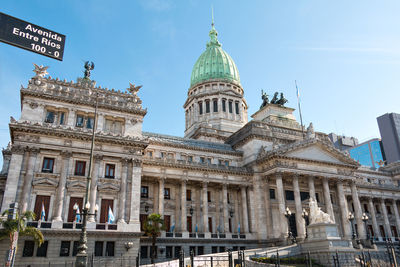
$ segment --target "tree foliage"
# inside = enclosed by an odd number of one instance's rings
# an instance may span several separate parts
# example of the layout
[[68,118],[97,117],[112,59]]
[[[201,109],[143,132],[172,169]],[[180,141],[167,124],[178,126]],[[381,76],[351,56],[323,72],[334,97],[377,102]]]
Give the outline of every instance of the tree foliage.
[[40,246],[44,241],[43,235],[40,230],[34,227],[28,226],[27,227],[26,222],[30,220],[34,220],[36,216],[34,212],[30,211],[26,211],[20,215],[17,213],[15,219],[9,219],[8,217],[9,211],[7,210],[2,214],[3,218],[0,218],[0,225],[3,227],[0,230],[0,240],[6,239],[8,237],[12,243],[14,233],[19,231],[19,236],[28,236],[32,237],[35,242]]
[[156,257],[156,241],[162,230],[165,230],[164,220],[162,219],[160,214],[152,213],[147,218],[144,223],[143,227],[144,231],[147,236],[151,237],[152,241],[152,249],[151,262],[154,263],[155,255]]

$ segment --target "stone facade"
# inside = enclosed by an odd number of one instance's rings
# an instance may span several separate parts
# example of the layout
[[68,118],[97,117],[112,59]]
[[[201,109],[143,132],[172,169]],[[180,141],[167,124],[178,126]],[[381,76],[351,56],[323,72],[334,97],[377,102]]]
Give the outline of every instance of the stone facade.
[[[308,207],[309,196],[317,200],[320,207],[333,217],[341,237],[350,240],[352,233],[348,212],[354,212],[357,235],[365,240],[367,231],[378,240],[397,237],[400,226],[398,203],[400,199],[400,166],[394,164],[375,170],[364,168],[348,156],[334,147],[326,134],[314,131],[311,124],[305,134],[293,115],[293,109],[269,103],[252,116],[253,120],[247,123],[247,105],[243,97],[243,89],[240,84],[216,79],[199,83],[190,88],[185,106],[186,124],[185,138],[146,132],[142,132],[142,122],[146,114],[134,86],[123,92],[96,87],[95,82],[80,79],[76,83],[45,77],[45,73],[35,68],[36,74],[21,91],[21,117],[17,120],[11,117],[10,124],[11,143],[3,152],[4,163],[0,176],[1,211],[6,210],[11,202],[19,202],[22,210],[31,210],[37,213],[39,221],[28,223],[43,230],[48,247],[45,255],[24,239],[20,240],[17,261],[21,263],[70,262],[74,259],[74,243],[79,240],[80,227],[72,208],[75,203],[82,208],[88,170],[91,138],[94,125],[96,133],[89,202],[93,213],[96,204],[100,207],[97,216],[89,218],[89,253],[99,257],[136,257],[141,250],[142,263],[149,262],[150,240],[142,236],[140,225],[149,213],[162,214],[167,227],[158,240],[158,261],[176,258],[181,248],[187,253],[193,249],[198,254],[206,254],[233,249],[246,249],[287,243],[288,222],[284,214],[287,207],[292,211],[289,225],[299,241],[305,240],[305,222],[301,212]],[[365,228],[361,217],[364,212],[370,216]],[[108,223],[108,210],[113,212],[116,221]],[[94,124],[95,101],[99,104],[97,120]],[[209,100],[210,113],[204,105],[201,115],[199,107]],[[6,250],[7,242],[3,240],[2,251]],[[218,110],[213,114],[213,100]],[[42,209],[46,210],[44,218],[40,218]],[[129,241],[133,247],[128,248]]]

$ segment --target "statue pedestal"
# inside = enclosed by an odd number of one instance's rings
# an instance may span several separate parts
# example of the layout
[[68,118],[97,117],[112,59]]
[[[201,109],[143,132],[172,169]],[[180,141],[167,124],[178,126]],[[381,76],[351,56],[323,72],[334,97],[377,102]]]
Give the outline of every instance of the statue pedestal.
[[325,266],[335,266],[333,260],[333,256],[336,256],[336,253],[339,253],[340,263],[341,266],[355,266],[355,251],[350,240],[345,240],[340,237],[338,231],[336,224],[332,223],[315,223],[307,226],[307,230],[308,236],[304,242],[300,244],[302,253],[306,254],[310,253],[311,257],[316,260],[321,264]]

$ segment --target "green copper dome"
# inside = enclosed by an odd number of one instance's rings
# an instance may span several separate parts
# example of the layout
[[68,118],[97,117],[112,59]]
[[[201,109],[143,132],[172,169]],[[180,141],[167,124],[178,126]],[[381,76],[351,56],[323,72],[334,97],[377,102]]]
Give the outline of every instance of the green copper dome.
[[218,34],[214,27],[214,25],[212,22],[212,28],[209,34],[210,40],[207,44],[206,51],[202,53],[196,62],[193,68],[191,76],[191,87],[197,84],[208,80],[215,79],[221,79],[240,84],[240,79],[238,70],[233,60],[221,47],[221,45],[217,39]]

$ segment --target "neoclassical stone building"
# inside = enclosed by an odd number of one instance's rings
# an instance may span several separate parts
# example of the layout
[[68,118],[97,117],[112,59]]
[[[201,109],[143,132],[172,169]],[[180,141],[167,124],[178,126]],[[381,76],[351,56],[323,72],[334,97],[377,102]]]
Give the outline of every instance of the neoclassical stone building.
[[[131,259],[131,265],[140,250],[143,263],[148,262],[150,255],[150,241],[142,236],[141,224],[148,214],[155,212],[163,216],[166,228],[159,239],[157,252],[159,261],[177,257],[181,248],[187,253],[192,249],[198,254],[282,244],[287,243],[288,225],[300,242],[306,237],[303,209],[307,209],[309,197],[316,199],[323,210],[331,215],[344,238],[351,238],[352,232],[348,217],[349,211],[355,214],[355,228],[360,239],[366,239],[367,232],[376,239],[397,238],[400,227],[398,204],[400,188],[398,183],[400,168],[395,164],[375,170],[364,168],[345,154],[334,148],[326,134],[314,131],[311,125],[304,131],[293,115],[294,109],[274,104],[267,104],[251,116],[252,120],[248,122],[247,107],[237,68],[233,60],[222,48],[217,38],[217,33],[213,24],[206,49],[194,66],[185,106],[185,138],[142,131],[142,122],[147,114],[133,84],[126,92],[97,88],[95,82],[83,78],[74,83],[46,77],[46,68],[35,67],[35,75],[21,91],[21,117],[17,120],[11,117],[10,126],[11,143],[3,152],[4,163],[0,176],[1,211],[6,210],[11,202],[19,202],[21,211],[32,210],[37,214],[39,220],[28,223],[43,230],[46,242],[40,249],[28,239],[20,238],[17,262],[24,263],[72,262],[75,256],[81,227],[73,208],[75,204],[82,208],[89,165],[90,142],[94,125],[96,100],[98,105],[90,203],[92,214],[98,204],[97,216],[88,218],[89,253],[112,262],[117,258]],[[293,212],[288,221],[284,215],[287,207]],[[114,222],[107,221],[110,209],[116,218]],[[366,226],[361,219],[363,212],[369,215]],[[9,243],[3,241],[0,248],[5,253]],[[46,216],[41,218],[43,208]]]

